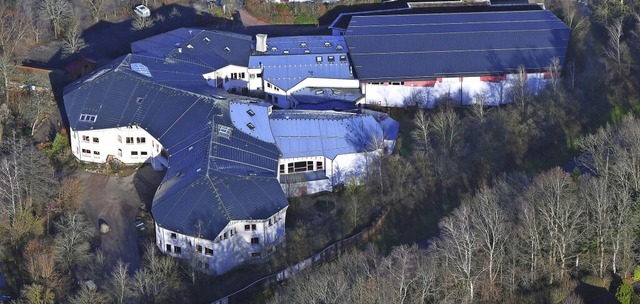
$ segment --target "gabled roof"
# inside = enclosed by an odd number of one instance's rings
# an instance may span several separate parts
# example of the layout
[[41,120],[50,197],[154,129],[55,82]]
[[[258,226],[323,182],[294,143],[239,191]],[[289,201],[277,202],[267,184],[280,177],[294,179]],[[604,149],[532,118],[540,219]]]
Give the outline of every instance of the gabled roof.
[[197,64],[205,65],[210,68],[210,72],[228,65],[247,66],[252,44],[250,36],[226,32],[189,28],[181,28],[132,43],[131,48],[133,53],[160,58],[173,59],[191,62]]
[[569,28],[549,11],[502,11],[496,12],[366,16],[353,16],[345,35],[357,77],[364,81],[424,79],[451,76],[499,74],[516,70],[521,64],[528,70],[542,70],[548,67],[553,57],[558,57],[563,64],[570,33]]
[[357,111],[347,112],[301,110],[281,110],[273,112],[270,119],[272,131],[283,158],[323,156],[333,160],[338,155],[372,151],[380,148],[389,131],[397,134],[398,123],[384,114],[376,115],[372,112],[362,113]]
[[[231,220],[265,219],[288,205],[287,201],[276,177],[279,151],[275,144],[263,141],[234,127],[230,114],[229,103],[248,103],[247,99],[222,93],[205,94],[207,85],[201,73],[202,67],[196,64],[178,61],[161,63],[162,59],[136,55],[127,55],[83,78],[65,89],[64,103],[71,126],[74,130],[102,129],[134,125],[143,128],[161,143],[169,155],[167,172],[154,198],[152,212],[158,225],[169,230],[213,240]],[[80,121],[81,115],[95,115],[93,121]],[[267,110],[258,110],[259,104],[254,104],[257,113],[264,114]],[[178,72],[182,73],[172,81],[170,75]]]

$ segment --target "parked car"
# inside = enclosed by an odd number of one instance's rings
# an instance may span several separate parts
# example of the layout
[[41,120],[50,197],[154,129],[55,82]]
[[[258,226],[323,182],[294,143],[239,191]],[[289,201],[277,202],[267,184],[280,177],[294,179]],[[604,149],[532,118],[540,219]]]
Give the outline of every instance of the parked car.
[[143,18],[150,17],[150,9],[144,5],[137,5],[134,9],[135,14]]

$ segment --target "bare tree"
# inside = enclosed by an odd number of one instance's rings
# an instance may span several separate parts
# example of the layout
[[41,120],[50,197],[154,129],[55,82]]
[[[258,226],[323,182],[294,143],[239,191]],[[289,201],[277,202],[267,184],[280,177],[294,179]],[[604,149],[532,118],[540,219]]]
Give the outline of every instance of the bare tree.
[[154,26],[154,21],[152,18],[148,17],[144,17],[138,16],[137,15],[133,18],[132,25],[132,29],[136,31],[142,30],[148,28],[150,28]]
[[146,251],[145,256],[146,266],[138,270],[133,277],[133,294],[137,303],[163,303],[170,302],[178,296],[178,292],[182,287],[178,275],[178,265],[176,259],[170,257],[160,256],[157,252],[156,245],[152,243],[146,245]]
[[116,303],[120,304],[129,303],[130,298],[132,291],[132,280],[128,273],[128,265],[123,263],[122,261],[118,261],[116,265],[111,274],[111,278],[109,284],[111,292],[110,294],[112,303]]
[[50,21],[53,28],[54,36],[57,39],[62,33],[64,25],[72,15],[73,11],[73,7],[71,3],[67,0],[43,0],[40,6],[41,12],[46,19]]
[[515,76],[511,81],[512,85],[509,93],[510,93],[511,101],[515,103],[519,110],[522,116],[528,113],[527,109],[532,95],[529,89],[527,79],[527,74],[524,66],[518,66],[517,72]]
[[83,284],[80,289],[76,294],[72,296],[68,299],[68,303],[73,304],[104,304],[109,303],[106,296],[98,291],[96,288],[89,288]]
[[547,69],[548,73],[549,71],[551,86],[553,90],[553,91],[558,92],[557,91],[559,87],[560,74],[561,70],[560,61],[558,57],[553,57],[550,64]]
[[88,7],[94,22],[98,22],[103,12],[103,10],[107,4],[109,0],[82,0],[83,3]]
[[64,215],[59,223],[56,223],[56,227],[59,231],[55,239],[55,246],[54,250],[56,259],[61,269],[70,272],[73,267],[89,261],[91,257],[89,240],[95,235],[95,228],[89,223],[88,223],[83,215],[78,213]]
[[436,112],[431,119],[431,127],[433,131],[433,135],[436,137],[437,141],[441,148],[443,153],[448,156],[454,153],[460,145],[462,137],[461,136],[463,131],[461,119],[451,106],[447,106],[441,111]]
[[413,120],[414,128],[411,133],[412,138],[414,141],[414,146],[417,150],[422,151],[427,151],[430,147],[429,140],[430,134],[432,131],[431,125],[431,121],[427,114],[425,110],[420,108],[417,111]]
[[79,19],[74,18],[74,20],[68,25],[62,45],[63,54],[68,55],[74,54],[78,52],[87,46],[84,39],[82,37],[82,30],[79,23]]
[[2,91],[4,95],[4,102],[9,103],[9,93],[8,91],[10,78],[14,75],[24,55],[26,49],[24,42],[26,41],[29,28],[25,21],[25,17],[7,3],[2,3],[0,7],[0,75],[2,78]]
[[49,117],[55,109],[55,103],[51,94],[47,92],[40,93],[35,91],[29,93],[19,107],[19,113],[26,121],[29,124],[31,136],[34,136],[36,131]]

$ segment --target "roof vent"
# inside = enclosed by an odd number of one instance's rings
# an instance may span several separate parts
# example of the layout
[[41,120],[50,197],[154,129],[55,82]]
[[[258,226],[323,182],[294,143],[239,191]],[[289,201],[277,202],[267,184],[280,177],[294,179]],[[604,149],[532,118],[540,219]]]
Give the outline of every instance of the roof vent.
[[193,150],[193,146],[190,146],[188,149],[188,151],[192,151]]
[[343,46],[341,45],[337,45],[336,48],[336,50],[343,50]]
[[251,109],[249,109],[245,112],[251,116],[255,116],[255,112]]
[[324,45],[326,47],[331,47],[332,43],[331,45],[331,42],[325,42]]
[[305,48],[307,47],[307,43],[306,42],[302,42],[300,45],[300,47]]
[[210,39],[208,37],[204,37],[203,40],[207,42],[210,42]]
[[266,52],[267,50],[267,34],[257,34],[256,37],[256,51],[261,52]]
[[178,48],[178,53],[182,53],[182,48]]
[[245,125],[252,130],[256,128],[254,124],[250,122]]
[[144,97],[139,97],[136,99],[136,103],[138,104],[142,104],[143,98]]
[[198,168],[196,171],[197,173],[201,172],[202,168]]
[[284,49],[283,54],[289,54],[289,50],[285,50]]
[[309,49],[305,49],[304,52],[305,54],[309,54],[310,52],[310,50]]
[[226,46],[225,46],[224,50],[227,52],[230,52],[230,48]]

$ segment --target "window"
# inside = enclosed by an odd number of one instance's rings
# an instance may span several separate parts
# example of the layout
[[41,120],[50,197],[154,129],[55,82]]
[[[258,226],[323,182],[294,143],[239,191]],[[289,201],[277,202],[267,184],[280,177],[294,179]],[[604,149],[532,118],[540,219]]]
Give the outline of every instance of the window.
[[273,222],[272,223],[272,219],[269,219],[268,221],[268,225],[271,226],[272,226]]
[[256,74],[251,73],[250,75],[249,73],[249,78],[252,79],[256,78]]
[[166,247],[166,251],[168,252],[172,252],[172,246],[169,244],[167,244]]
[[250,122],[246,124],[247,127],[252,130],[256,128],[254,124],[251,122]]
[[321,63],[322,61],[322,56],[316,56],[316,61],[317,63]]
[[331,47],[332,43],[331,45],[331,42],[325,42],[324,45],[326,47]]
[[213,249],[209,248],[206,248],[206,246],[204,251],[206,256],[207,255],[212,256],[213,254]]
[[307,47],[307,43],[306,42],[302,42],[300,45],[301,48],[306,48]]
[[251,244],[259,244],[259,238],[255,237],[253,238],[251,238]]
[[257,224],[252,224],[251,227],[252,232],[253,231],[257,230],[256,225]]
[[245,74],[246,73],[242,72],[240,73],[239,74],[239,78],[241,79],[245,79]]
[[333,56],[328,56],[327,59],[328,62],[335,62],[335,57]]
[[94,156],[95,155],[98,155],[99,157],[100,153],[99,151],[93,151]]
[[91,154],[91,150],[87,149],[82,149],[82,153],[85,154]]
[[95,137],[93,137],[93,143],[99,143],[99,138]]
[[118,149],[118,156],[122,157],[122,150],[120,149]]
[[79,120],[79,121],[84,122],[95,122],[97,118],[97,115],[83,114],[81,114]]
[[148,154],[148,152],[146,151],[142,151],[141,150],[140,155],[145,156],[149,155]]
[[231,230],[230,231],[230,235],[232,238],[235,234],[235,228]]
[[284,174],[285,173],[285,169],[284,164],[280,164],[279,168],[279,172],[280,174]]
[[238,73],[231,73],[231,79],[238,79]]
[[316,162],[316,170],[323,170],[323,162]]
[[251,252],[251,257],[256,258],[261,256],[261,253],[259,252],[253,252],[252,254]]
[[122,136],[121,135],[117,135],[117,139],[119,143],[122,143]]
[[200,245],[196,245],[196,248],[197,252],[202,253],[202,246]]
[[343,48],[343,46],[341,45],[337,45],[336,48],[336,50],[342,50]]
[[138,151],[131,151],[131,156],[133,156],[137,157],[138,155]]
[[391,82],[390,85],[404,85],[404,82]]
[[251,109],[249,109],[245,112],[251,116],[255,116],[255,112]]
[[244,226],[244,230],[247,231],[251,230],[250,229],[250,224],[249,226],[248,224]]
[[270,88],[273,86],[269,83],[267,83],[267,87]]
[[223,235],[223,239],[228,239],[228,234],[226,231]]
[[138,137],[137,136],[136,141],[138,144],[142,144],[146,143],[146,138],[144,137]]
[[180,254],[181,252],[181,247],[177,246],[174,246],[174,252]]
[[347,60],[347,56],[345,55],[340,55],[340,57],[339,57],[341,62],[346,62]]
[[176,239],[177,238],[177,234],[175,233],[171,233],[170,235],[171,239]]
[[82,136],[82,141],[85,142],[89,142],[90,137],[85,135]]
[[129,144],[133,144],[133,137],[126,137],[126,143]]

